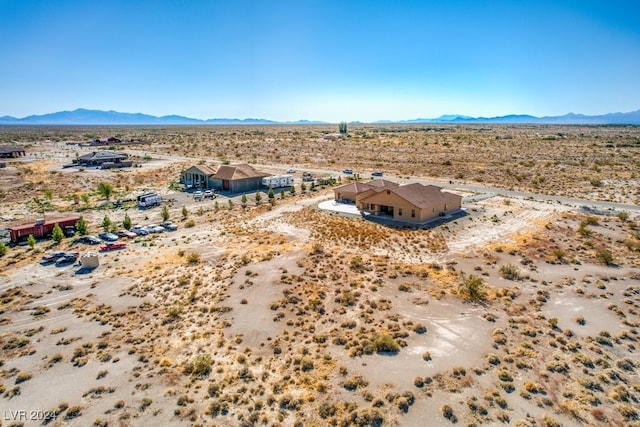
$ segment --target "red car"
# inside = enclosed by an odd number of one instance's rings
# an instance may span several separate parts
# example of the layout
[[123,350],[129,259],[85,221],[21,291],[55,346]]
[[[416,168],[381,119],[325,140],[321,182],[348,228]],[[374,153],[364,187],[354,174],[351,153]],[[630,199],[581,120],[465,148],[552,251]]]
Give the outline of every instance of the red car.
[[108,242],[100,247],[100,251],[109,251],[113,250],[122,249],[126,247],[126,243],[122,242]]

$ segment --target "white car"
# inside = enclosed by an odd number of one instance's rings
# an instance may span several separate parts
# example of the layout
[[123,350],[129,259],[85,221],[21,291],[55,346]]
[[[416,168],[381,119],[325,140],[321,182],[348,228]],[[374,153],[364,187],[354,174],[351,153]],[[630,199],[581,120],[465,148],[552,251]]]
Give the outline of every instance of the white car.
[[203,192],[198,190],[199,191],[194,192],[194,199],[197,200],[201,200],[203,197]]
[[292,174],[296,172],[295,169],[289,169],[285,172],[288,174]]
[[213,191],[211,190],[205,190],[204,193],[204,198],[212,198],[212,199],[216,197]]
[[175,224],[171,221],[165,221],[159,225],[168,231],[174,231],[178,228],[176,224]]
[[145,227],[145,229],[150,233],[163,233],[165,230],[165,228],[155,224],[152,224]]

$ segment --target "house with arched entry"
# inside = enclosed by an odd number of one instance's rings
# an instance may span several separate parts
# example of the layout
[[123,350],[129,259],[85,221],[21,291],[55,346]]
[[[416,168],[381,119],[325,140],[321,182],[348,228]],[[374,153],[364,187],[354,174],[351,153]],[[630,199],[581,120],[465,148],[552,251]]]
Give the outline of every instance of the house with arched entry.
[[348,203],[354,203],[361,212],[377,215],[384,215],[398,221],[417,223],[422,223],[438,217],[452,213],[461,209],[462,196],[446,191],[440,187],[415,183],[401,185],[387,180],[378,179],[368,182],[355,182],[338,187],[334,189],[334,197],[337,202]]

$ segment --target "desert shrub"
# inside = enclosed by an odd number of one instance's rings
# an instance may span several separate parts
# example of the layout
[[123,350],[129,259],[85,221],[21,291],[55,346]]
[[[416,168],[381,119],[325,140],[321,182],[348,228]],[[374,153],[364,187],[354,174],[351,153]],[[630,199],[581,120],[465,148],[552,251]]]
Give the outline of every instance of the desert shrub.
[[562,424],[550,416],[545,414],[543,417],[542,421],[542,425],[545,427],[561,427]]
[[505,382],[509,382],[513,381],[513,378],[509,372],[505,370],[503,370],[498,373],[498,377],[501,381]]
[[153,400],[151,398],[147,397],[144,397],[142,401],[140,406],[140,410],[143,411],[152,404]]
[[440,409],[441,412],[444,418],[450,420],[455,423],[457,419],[454,414],[453,409],[450,405],[446,404],[444,404]]
[[368,385],[368,381],[366,381],[362,376],[356,375],[358,376],[353,376],[345,380],[342,384],[342,385],[345,389],[349,391],[353,391],[357,389],[359,387],[365,387]]
[[608,250],[604,249],[596,252],[596,257],[599,261],[608,266],[611,266],[615,264],[614,258],[612,252]]
[[212,360],[211,355],[205,353],[201,353],[184,365],[184,373],[188,375],[192,375],[200,377],[203,377],[209,374],[211,370]]
[[508,280],[520,280],[521,276],[519,270],[515,265],[511,264],[508,264],[501,266],[499,271],[502,277]]
[[200,255],[197,253],[190,253],[187,257],[187,262],[190,264],[197,264],[200,260]]
[[66,413],[65,418],[65,419],[69,420],[77,417],[81,415],[81,407],[77,405],[75,406],[69,407]]
[[633,372],[635,367],[635,364],[632,359],[626,358],[619,360],[616,362],[616,366],[626,371]]
[[470,275],[466,277],[458,287],[458,292],[462,298],[468,301],[483,301],[487,299],[486,285],[483,279],[474,275]]
[[632,405],[627,403],[617,405],[616,408],[621,415],[626,419],[624,420],[638,420],[639,418],[638,410]]
[[31,373],[27,372],[20,372],[17,376],[15,380],[15,384],[19,384],[24,382],[27,381],[32,378],[32,377]]
[[487,360],[490,364],[495,365],[501,364],[500,359],[497,355],[491,353],[487,356]]
[[349,414],[346,418],[342,420],[341,425],[346,425],[359,427],[372,426],[380,426],[384,425],[385,420],[383,415],[378,409],[374,408],[364,408],[360,409],[357,409],[349,413]]
[[33,309],[32,314],[34,316],[40,316],[50,312],[50,308],[46,306],[38,306]]
[[195,226],[195,221],[193,220],[189,220],[185,222],[184,227],[187,228],[191,228]]
[[415,325],[414,329],[413,329],[415,333],[419,334],[423,334],[427,332],[427,329],[425,325],[421,324],[416,324],[418,325]]
[[379,353],[386,352],[392,353],[396,353],[400,351],[400,347],[398,343],[394,339],[391,335],[387,334],[381,334],[374,338],[373,342],[372,342],[374,350]]

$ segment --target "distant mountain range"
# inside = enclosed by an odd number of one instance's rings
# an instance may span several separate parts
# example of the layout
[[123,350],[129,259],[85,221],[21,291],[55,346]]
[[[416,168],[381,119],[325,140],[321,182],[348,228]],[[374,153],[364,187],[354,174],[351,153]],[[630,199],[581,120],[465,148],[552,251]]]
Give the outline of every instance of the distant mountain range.
[[[281,124],[328,124],[327,122],[303,120],[292,122],[282,122],[263,119],[234,119],[218,118],[203,120],[174,115],[163,116],[159,117],[140,113],[124,113],[112,111],[77,109],[73,111],[65,111],[39,115],[33,115],[22,118],[7,116],[0,117],[0,125],[258,125]],[[627,124],[640,125],[640,110],[624,113],[614,113],[592,116],[571,113],[561,116],[553,116],[537,117],[529,115],[509,115],[489,118],[458,115],[445,115],[432,119],[424,118],[396,121],[384,120],[376,121],[377,124],[405,123],[410,124],[430,123],[471,124],[475,123],[502,124]]]

